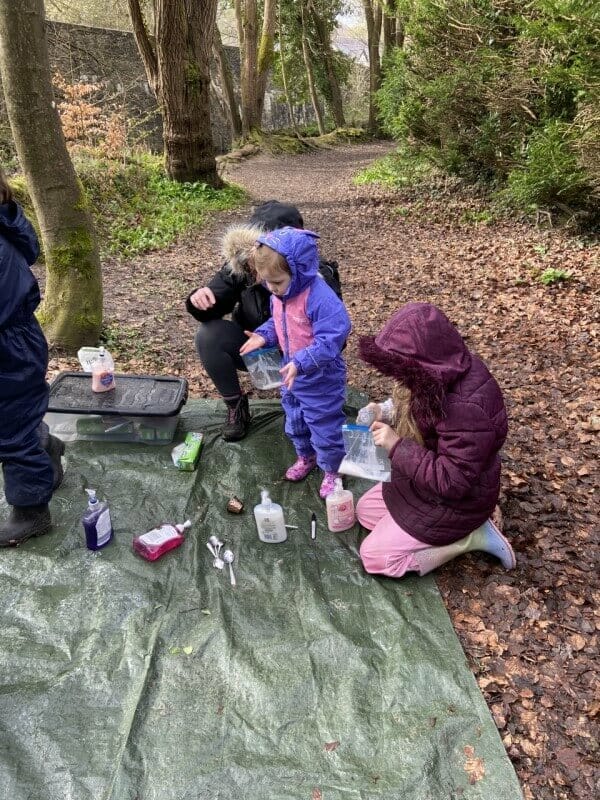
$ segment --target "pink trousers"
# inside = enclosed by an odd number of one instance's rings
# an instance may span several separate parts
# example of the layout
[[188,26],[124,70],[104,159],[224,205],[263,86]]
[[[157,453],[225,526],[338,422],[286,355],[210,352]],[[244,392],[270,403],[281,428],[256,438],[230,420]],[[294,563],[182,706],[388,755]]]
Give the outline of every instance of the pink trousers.
[[360,548],[360,556],[366,572],[386,575],[392,577],[400,577],[409,571],[418,571],[418,567],[412,553],[432,547],[412,537],[397,524],[387,510],[382,494],[382,484],[378,483],[357,501],[356,514],[361,525],[372,531],[363,541]]

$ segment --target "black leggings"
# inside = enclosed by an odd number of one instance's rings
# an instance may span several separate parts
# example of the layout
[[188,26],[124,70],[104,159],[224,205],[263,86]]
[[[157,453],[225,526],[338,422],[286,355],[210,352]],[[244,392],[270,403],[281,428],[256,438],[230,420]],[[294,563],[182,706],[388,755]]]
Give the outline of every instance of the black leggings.
[[241,394],[241,390],[237,370],[247,371],[239,352],[240,348],[248,340],[241,327],[233,321],[218,319],[200,325],[195,337],[195,343],[197,351],[204,368],[214,383],[217,390],[222,397],[230,398]]

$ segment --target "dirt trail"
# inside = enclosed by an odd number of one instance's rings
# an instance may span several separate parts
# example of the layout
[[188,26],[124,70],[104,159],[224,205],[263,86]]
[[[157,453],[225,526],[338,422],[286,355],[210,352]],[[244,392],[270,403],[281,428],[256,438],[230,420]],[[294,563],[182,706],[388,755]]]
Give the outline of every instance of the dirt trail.
[[[308,227],[321,234],[321,253],[340,262],[344,297],[355,327],[346,352],[350,382],[378,399],[387,396],[388,384],[356,359],[356,335],[375,332],[397,307],[410,300],[426,300],[441,306],[460,329],[470,347],[485,359],[504,390],[512,422],[504,456],[502,500],[506,531],[517,550],[518,569],[506,574],[495,561],[478,555],[460,559],[440,570],[437,577],[459,636],[529,798],[591,798],[600,795],[600,782],[592,730],[598,711],[598,645],[600,584],[597,569],[599,531],[597,441],[600,424],[598,372],[593,370],[598,351],[599,250],[556,230],[543,230],[519,221],[493,218],[476,194],[449,180],[430,190],[389,191],[352,185],[352,175],[392,148],[388,143],[370,143],[288,157],[259,156],[229,168],[228,178],[248,188],[255,202],[275,198],[298,204]],[[182,299],[193,289],[204,284],[220,265],[218,239],[228,224],[247,218],[249,209],[219,215],[199,235],[126,264],[108,263],[105,269],[106,320],[114,334],[121,369],[133,372],[170,372],[187,376],[193,394],[214,397],[214,390],[198,364],[193,348],[194,322],[185,312]],[[546,287],[537,278],[547,267],[572,271],[570,282]],[[50,370],[65,368],[74,362],[53,359]]]

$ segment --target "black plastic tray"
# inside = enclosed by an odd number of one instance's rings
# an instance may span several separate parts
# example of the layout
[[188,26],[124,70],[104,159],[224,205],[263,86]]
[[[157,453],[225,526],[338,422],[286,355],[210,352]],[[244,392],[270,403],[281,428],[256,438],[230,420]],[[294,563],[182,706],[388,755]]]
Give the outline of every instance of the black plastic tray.
[[168,376],[150,376],[122,374],[115,374],[115,389],[102,393],[93,393],[91,374],[78,372],[60,372],[50,385],[48,412],[129,416],[173,416],[180,412],[187,399],[188,385],[186,379]]

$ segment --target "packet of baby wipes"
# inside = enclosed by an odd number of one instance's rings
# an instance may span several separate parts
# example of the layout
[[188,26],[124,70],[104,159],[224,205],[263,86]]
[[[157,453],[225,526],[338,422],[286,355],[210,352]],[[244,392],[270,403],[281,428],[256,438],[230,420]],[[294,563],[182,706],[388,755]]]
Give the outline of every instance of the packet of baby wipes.
[[179,444],[172,450],[171,454],[173,462],[181,471],[195,471],[200,456],[204,435],[198,432],[188,432],[183,443]]

